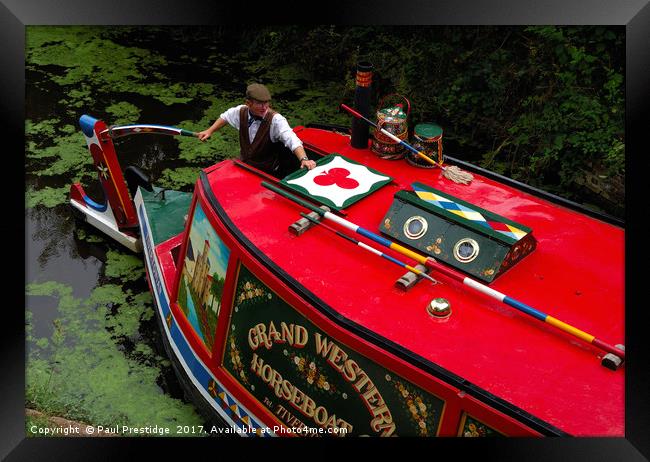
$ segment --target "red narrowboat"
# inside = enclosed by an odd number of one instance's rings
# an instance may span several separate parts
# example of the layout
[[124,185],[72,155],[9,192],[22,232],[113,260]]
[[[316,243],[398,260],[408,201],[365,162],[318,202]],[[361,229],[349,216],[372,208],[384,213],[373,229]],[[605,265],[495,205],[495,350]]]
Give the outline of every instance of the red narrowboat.
[[209,419],[245,436],[624,436],[624,228],[617,220],[584,210],[570,202],[449,157],[444,162],[474,174],[470,184],[452,182],[440,168],[423,168],[413,163],[380,158],[370,147],[352,147],[350,131],[340,126],[299,126],[294,129],[317,169],[295,171],[280,180],[235,160],[224,160],[201,171],[192,194],[152,187],[137,169],[121,171],[111,139],[145,131],[181,135],[192,135],[169,127],[139,125],[108,128],[103,122],[84,115],[80,122],[107,198],[106,204],[93,203],[78,184],[71,188],[71,205],[90,222],[135,251],[142,251],[164,343],[183,385]]

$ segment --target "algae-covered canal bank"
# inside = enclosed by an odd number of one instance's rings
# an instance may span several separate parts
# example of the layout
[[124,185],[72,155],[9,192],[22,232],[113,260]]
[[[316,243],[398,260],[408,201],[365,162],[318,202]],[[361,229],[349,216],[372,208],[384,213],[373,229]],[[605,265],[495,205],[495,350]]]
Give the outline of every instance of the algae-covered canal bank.
[[[27,436],[42,436],[50,415],[100,427],[167,427],[171,435],[197,436],[178,428],[205,424],[193,406],[185,400],[161,345],[141,258],[83,224],[76,223],[67,204],[69,184],[79,181],[92,193],[96,175],[77,122],[84,112],[112,124],[155,123],[200,130],[208,127],[225,108],[242,100],[242,88],[251,80],[265,81],[276,95],[275,106],[294,126],[321,118],[337,123],[347,123],[330,94],[340,98],[340,92],[325,88],[311,89],[300,70],[290,65],[272,68],[228,47],[225,35],[217,29],[28,26],[26,30],[26,320],[26,408],[30,410],[25,422]],[[115,142],[121,165],[134,165],[145,171],[156,185],[191,191],[199,170],[239,151],[236,131],[225,130],[209,142],[144,135]]]

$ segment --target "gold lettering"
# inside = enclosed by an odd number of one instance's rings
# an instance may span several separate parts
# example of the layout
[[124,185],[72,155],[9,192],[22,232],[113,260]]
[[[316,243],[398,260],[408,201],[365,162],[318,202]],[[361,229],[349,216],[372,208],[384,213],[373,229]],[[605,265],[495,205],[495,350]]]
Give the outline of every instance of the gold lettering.
[[[372,415],[371,428],[382,436],[392,436],[397,428],[389,409],[380,392],[369,376],[356,361],[352,360],[345,351],[327,337],[314,332],[316,353],[341,374],[344,379],[352,385]],[[328,428],[343,428],[351,432],[354,427],[343,419],[337,418],[335,414],[330,415],[326,407],[320,405],[288,380],[283,379],[281,374],[263,361],[257,354],[253,353],[250,369],[272,389],[277,397],[284,399],[302,414],[312,419],[318,426]],[[279,332],[273,322],[269,320],[268,327],[263,323],[259,323],[248,331],[248,343],[253,351],[262,346],[269,350],[274,343],[286,343],[299,348],[304,347],[308,340],[308,332],[303,326],[281,322]],[[305,425],[282,406],[278,406],[275,413],[293,427]]]
[[[295,428],[301,428],[301,426],[302,422],[297,419],[294,415],[290,414],[290,416],[286,420],[289,425],[290,426]],[[295,424],[298,423],[298,426],[296,427]]]
[[324,358],[326,358],[330,351],[334,343],[329,342],[327,337],[323,337],[321,341],[321,336],[319,333],[315,333],[316,352]]
[[295,386],[293,386],[290,402],[296,409],[300,409],[298,403],[300,402],[300,398],[305,395]]
[[252,351],[255,351],[259,346],[259,340],[256,334],[256,332],[257,332],[255,328],[250,328],[248,334],[248,343]]
[[346,380],[349,382],[355,381],[357,376],[356,373],[360,369],[358,365],[355,361],[350,359],[344,363],[344,367],[343,374]]
[[328,362],[341,373],[345,364],[337,364],[338,361],[341,360],[345,361],[348,357],[347,353],[343,352],[337,345],[334,344],[328,357]]
[[314,414],[314,420],[318,425],[323,426],[327,422],[328,416],[328,412],[323,406],[319,406],[315,409]]
[[278,331],[277,331],[273,322],[274,321],[270,321],[269,324],[268,335],[269,341],[270,343],[277,342],[280,340],[280,336]]
[[253,371],[256,375],[260,376],[262,367],[264,363],[263,359],[258,357],[259,356],[255,353],[254,352],[253,357],[251,363],[251,371]]
[[[384,404],[377,407],[373,408],[372,412],[374,417],[377,417],[381,415],[386,414],[390,416],[390,413],[385,403]],[[391,419],[392,421],[392,416]]]
[[[338,370],[360,395],[369,411],[371,411],[373,416],[371,423],[373,430],[377,432],[382,432],[382,436],[390,436],[395,432],[396,428],[389,410],[380,392],[367,374],[356,361],[352,360],[346,352],[328,338],[318,333],[314,333],[316,353],[326,360],[334,368]],[[337,422],[333,414],[326,422],[326,426],[336,425],[351,431],[352,427],[349,423],[340,418]]]
[[295,341],[292,345],[297,348],[303,348],[306,344],[308,340],[308,332],[303,326],[297,325],[294,327]]
[[314,412],[316,404],[313,399],[312,399],[307,395],[303,394],[304,398],[303,403],[300,409],[306,416],[310,417],[310,418],[314,416]]
[[283,344],[288,342],[291,345],[297,348],[302,348],[308,343],[308,332],[305,327],[298,325],[291,324],[287,325],[283,320],[280,324],[280,330],[277,329],[273,321],[269,321],[268,328],[264,323],[260,323],[249,329],[248,336],[248,343],[253,352],[262,345],[268,350],[275,343]]
[[273,376],[271,381],[269,384],[270,387],[274,389],[275,394],[277,397],[281,397],[281,395],[280,388],[283,381],[283,379],[280,373],[275,370],[273,370]]
[[278,407],[276,410],[276,415],[280,416],[288,425],[290,427],[297,428],[301,429],[306,427],[306,424],[301,421],[295,416],[281,405],[278,405]]
[[261,370],[261,376],[264,381],[268,384],[271,380],[273,376],[274,371],[275,372],[271,366],[265,363]]
[[[303,392],[288,380],[283,379],[282,375],[274,369],[255,353],[253,353],[253,357],[251,363],[251,370],[274,390],[276,396],[285,399],[296,409],[306,416],[312,419],[318,426],[328,428],[344,428],[351,433],[353,426],[344,420],[337,418],[335,414],[330,415],[325,406],[319,405],[308,395]],[[306,425],[293,415],[282,405],[277,405],[275,409],[275,414],[292,427],[297,428],[305,427]],[[385,422],[380,419],[377,424]],[[339,357],[339,353],[335,353],[335,357]],[[342,433],[338,436],[345,436]],[[273,329],[269,328],[269,332]]]
[[284,380],[282,384],[282,397],[287,400],[290,400],[292,393],[291,384],[288,380]]
[[286,415],[288,412],[282,405],[278,405],[275,412],[280,418],[284,419]]
[[375,417],[371,422],[371,428],[376,432],[382,431],[382,436],[390,436],[395,430],[395,425],[391,414],[386,405],[384,405],[372,412]]
[[272,344],[272,343],[268,337],[266,331],[266,326],[262,323],[258,323],[255,327],[260,343],[264,345],[267,350],[271,348]]
[[327,420],[324,426],[327,428],[335,428],[338,426],[336,414],[332,414]]
[[389,437],[393,435],[396,429],[396,427],[395,423],[390,422],[392,423],[378,426],[378,431],[382,430],[380,431],[382,432],[380,436],[383,437]]
[[293,333],[294,329],[294,325],[290,323],[289,327],[285,322],[281,322],[281,329],[282,333],[281,338],[282,338],[281,342],[284,343],[285,341],[292,345],[294,340],[294,336]]
[[288,419],[287,423],[294,428],[298,428],[301,429],[306,427],[306,424],[305,424],[296,417],[292,415],[290,419]]
[[364,385],[365,385],[370,382],[372,384],[369,377],[368,376],[364,371],[360,370],[359,372],[361,373],[361,377],[357,382],[353,384],[353,386],[357,392],[360,392]]
[[384,402],[383,398],[374,384],[373,384],[371,388],[362,395],[366,402],[370,405],[371,409],[374,408],[373,403],[377,403],[377,405],[383,404]]
[[344,427],[346,430],[346,432],[342,432],[338,433],[338,435],[343,436],[347,436],[347,435],[352,433],[353,427],[351,424],[342,419],[338,419],[337,424],[338,427],[343,429]]

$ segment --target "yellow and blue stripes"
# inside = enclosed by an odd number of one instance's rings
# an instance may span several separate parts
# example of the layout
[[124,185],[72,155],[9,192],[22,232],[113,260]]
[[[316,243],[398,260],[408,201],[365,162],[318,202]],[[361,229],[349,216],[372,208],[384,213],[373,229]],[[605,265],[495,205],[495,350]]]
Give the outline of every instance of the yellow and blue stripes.
[[549,324],[582,340],[588,343],[593,344],[604,350],[614,354],[624,359],[624,352],[621,350],[596,339],[593,335],[587,333],[534,308],[504,294],[466,277],[462,282],[466,285],[473,288],[478,291],[514,308],[539,320]]
[[[437,281],[425,273],[405,263],[370,246],[358,240],[344,234],[324,224],[301,212],[301,215],[312,222],[325,228],[341,237],[366,250],[391,262],[435,283],[437,283]],[[362,229],[360,230],[366,231],[361,228],[357,227],[357,230]]]

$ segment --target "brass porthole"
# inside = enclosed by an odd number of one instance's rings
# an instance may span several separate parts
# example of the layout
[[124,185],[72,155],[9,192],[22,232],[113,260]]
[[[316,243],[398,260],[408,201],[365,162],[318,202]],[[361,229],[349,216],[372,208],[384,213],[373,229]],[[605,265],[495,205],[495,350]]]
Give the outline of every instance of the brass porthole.
[[403,227],[403,231],[407,238],[415,240],[423,236],[426,232],[428,227],[428,223],[423,217],[419,216],[413,216],[408,219],[405,223]]
[[454,256],[459,262],[464,263],[468,263],[474,260],[478,256],[480,248],[478,242],[469,238],[465,238],[458,241],[453,248],[453,252]]

